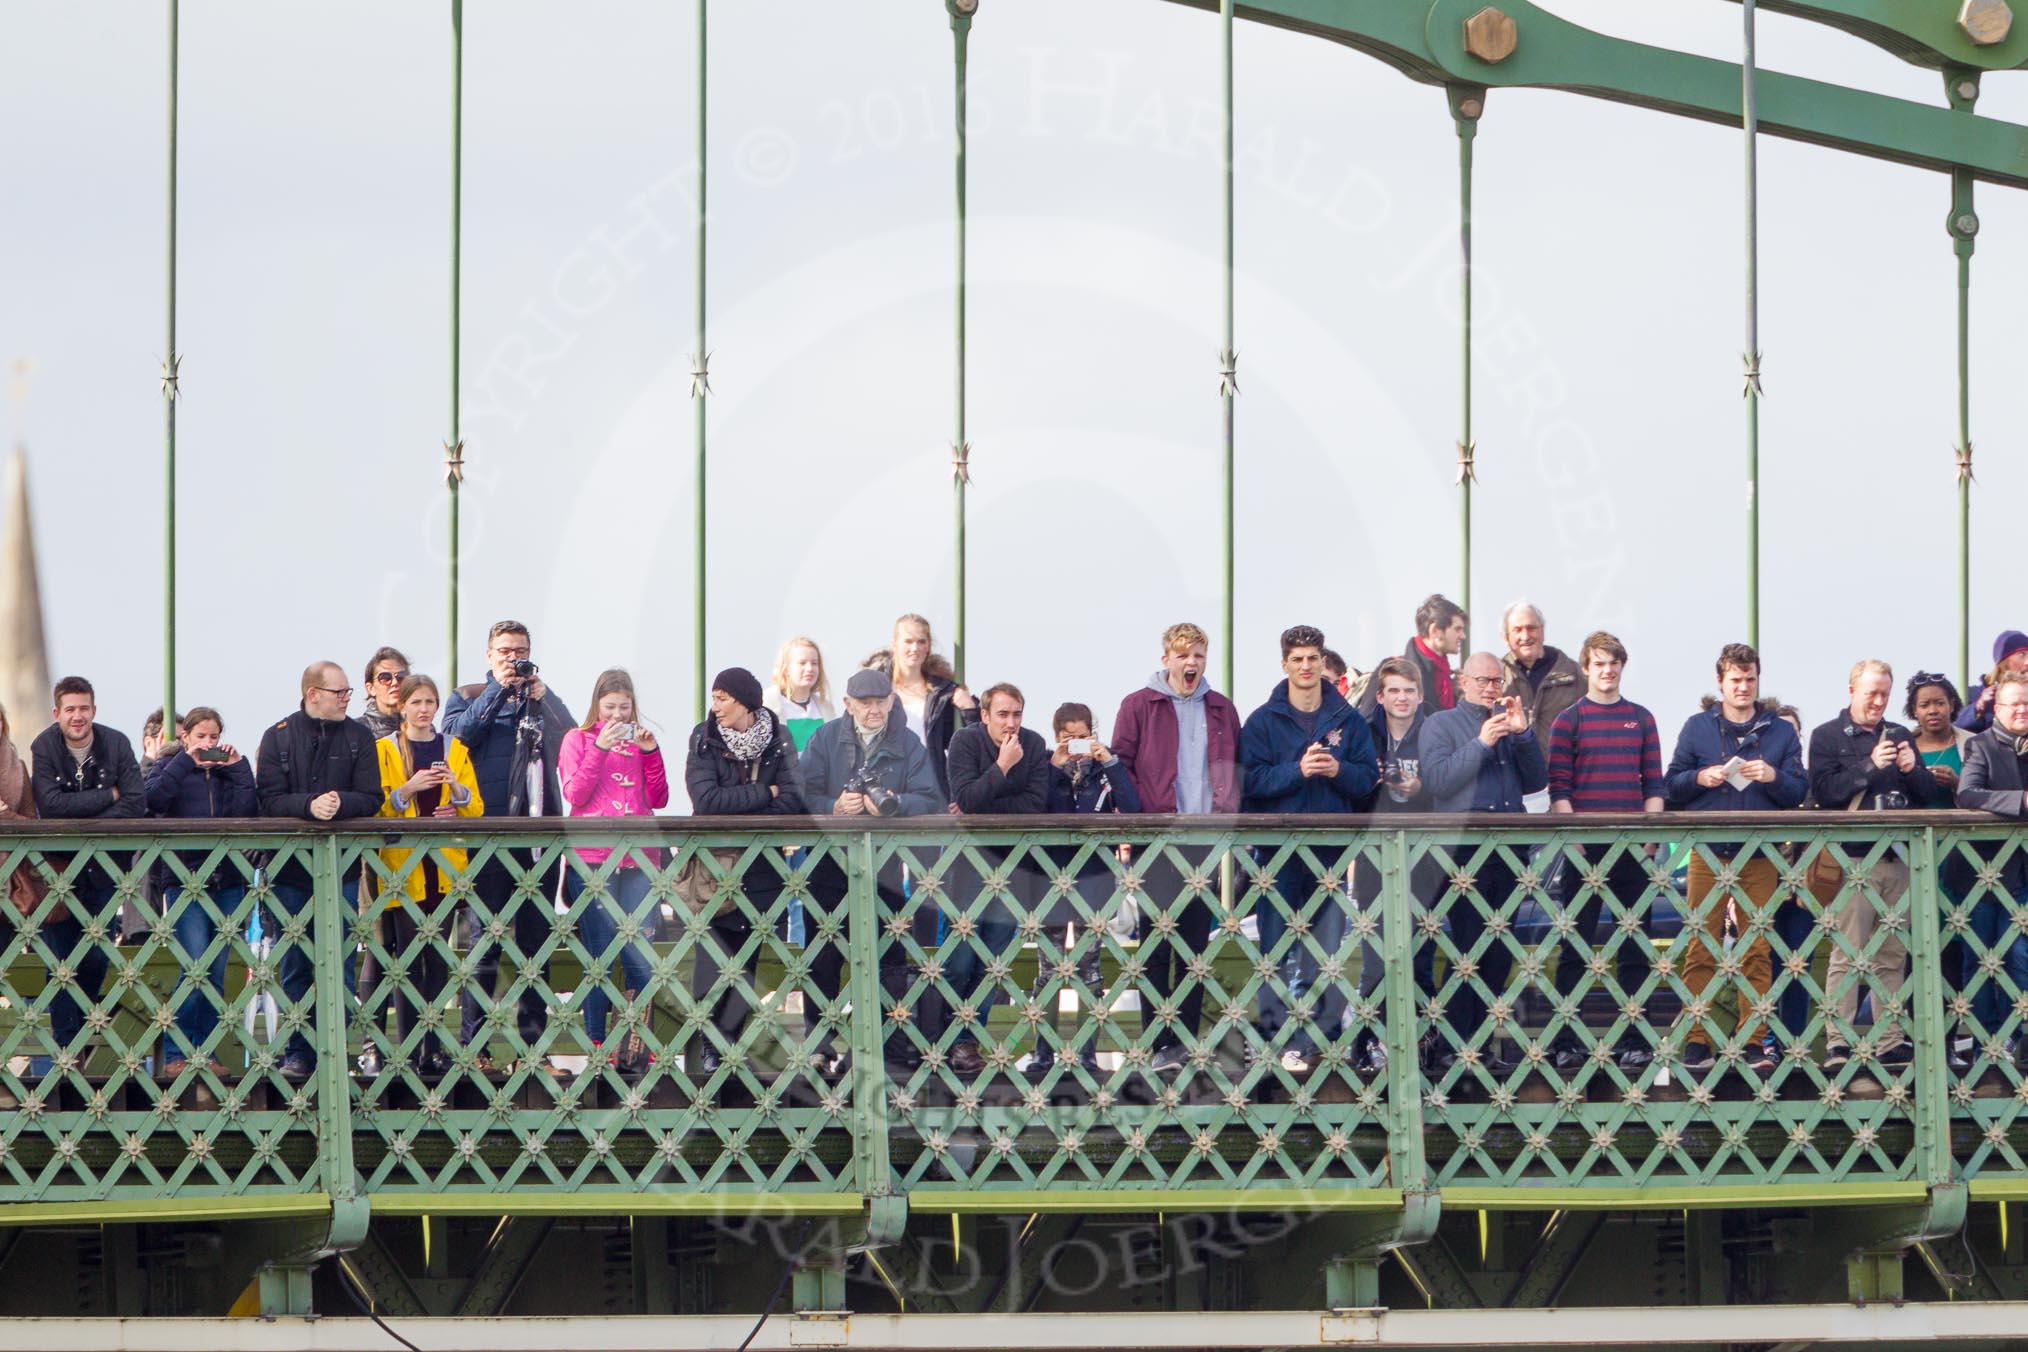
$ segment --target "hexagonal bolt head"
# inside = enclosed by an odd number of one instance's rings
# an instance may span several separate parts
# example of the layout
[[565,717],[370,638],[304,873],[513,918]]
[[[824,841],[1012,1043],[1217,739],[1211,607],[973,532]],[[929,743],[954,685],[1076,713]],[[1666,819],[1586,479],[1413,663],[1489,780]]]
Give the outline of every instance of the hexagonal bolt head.
[[1957,24],[1975,46],[1990,46],[2003,42],[2009,34],[2013,15],[2006,0],[1964,0],[1957,18]]
[[[1467,53],[1483,63],[1496,64],[1511,56],[1516,49],[1518,38],[1516,21],[1502,10],[1490,6],[1475,13],[1464,21],[1464,45]],[[2004,7],[2005,0],[1988,0]],[[1982,0],[1967,0],[1967,4],[1977,4]]]

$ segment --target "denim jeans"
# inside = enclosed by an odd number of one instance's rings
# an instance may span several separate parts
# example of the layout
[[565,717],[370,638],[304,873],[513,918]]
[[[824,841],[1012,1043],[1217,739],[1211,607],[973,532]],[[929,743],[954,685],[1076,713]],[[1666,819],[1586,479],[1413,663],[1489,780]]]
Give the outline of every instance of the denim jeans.
[[[57,987],[49,994],[47,1007],[52,1045],[59,1050],[74,1043],[84,1028],[87,1007],[97,1003],[110,962],[106,944],[92,943],[86,939],[84,917],[94,917],[111,923],[116,909],[113,904],[115,886],[110,879],[83,875],[75,882],[75,897],[68,914],[53,911],[40,927],[40,937],[57,963],[70,962],[74,967],[74,979],[68,985]],[[46,1073],[54,1059],[37,1058],[38,1073]]]
[[165,907],[172,916],[173,938],[181,953],[185,978],[191,989],[176,1009],[175,1036],[168,1056],[200,1061],[217,1054],[210,1045],[218,1026],[224,995],[227,960],[232,947],[229,939],[205,960],[219,933],[221,917],[229,933],[247,891],[243,883],[204,890],[171,884],[165,891]]
[[[616,954],[624,979],[623,990],[638,992],[646,990],[652,977],[652,956],[647,942],[655,932],[656,910],[650,898],[651,880],[642,868],[632,866],[616,868],[604,883],[606,894],[593,900],[578,917],[577,928],[588,959],[584,978],[592,989],[583,1006],[587,1037],[594,1045],[604,1042],[612,1002],[610,972],[614,945],[625,917],[636,919],[642,938],[621,947]],[[575,907],[587,884],[575,870],[565,870],[563,885],[566,902]]]
[[1288,1040],[1288,1049],[1311,1054],[1319,1052],[1318,1031],[1328,1042],[1340,1028],[1348,1002],[1349,987],[1355,982],[1346,944],[1348,913],[1343,892],[1318,895],[1318,879],[1306,864],[1288,863],[1277,873],[1275,890],[1283,904],[1278,906],[1271,901],[1256,906],[1259,950],[1264,957],[1271,955],[1289,929],[1291,916],[1306,915],[1310,932],[1292,942],[1276,964],[1283,990],[1275,990],[1272,982],[1261,985],[1259,998],[1262,1036],[1271,1042],[1288,1018],[1290,1005],[1301,1005],[1318,982],[1321,952],[1346,960],[1347,971],[1310,1000],[1309,1016]]
[[[284,1017],[290,1008],[301,1008],[310,1018],[310,1026],[314,1026],[314,1010],[309,1007],[308,998],[315,981],[314,947],[315,941],[314,919],[300,943],[284,943],[280,932],[287,926],[284,917],[313,912],[314,889],[297,883],[275,882],[272,888],[274,905],[279,913],[275,916],[278,976]],[[284,1059],[316,1060],[309,1042],[300,1029],[291,1034],[283,1052]]]

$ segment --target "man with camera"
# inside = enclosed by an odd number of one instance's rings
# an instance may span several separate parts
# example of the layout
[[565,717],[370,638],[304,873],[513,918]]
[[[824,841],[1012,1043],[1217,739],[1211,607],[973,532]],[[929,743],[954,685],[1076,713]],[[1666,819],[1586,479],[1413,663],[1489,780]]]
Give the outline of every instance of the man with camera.
[[[1829,959],[1825,988],[1835,1018],[1828,1027],[1825,1066],[1833,1069],[1849,1060],[1848,1037],[1863,989],[1871,989],[1874,1012],[1874,1044],[1881,1066],[1906,1066],[1914,1057],[1901,1016],[1900,999],[1908,953],[1899,928],[1882,924],[1882,910],[1890,911],[1905,896],[1910,878],[1907,860],[1887,852],[1861,874],[1839,869],[1830,858],[1821,858],[1810,871],[1811,893],[1832,914],[1838,936]],[[1856,664],[1849,675],[1849,710],[1812,730],[1808,759],[1810,781],[1819,807],[1828,810],[1889,810],[1920,806],[1951,806],[1951,795],[1935,781],[1906,728],[1883,718],[1894,686],[1889,664],[1869,658]],[[1877,930],[1878,950],[1867,958]]]
[[[376,815],[382,803],[377,753],[371,731],[345,714],[353,692],[341,668],[334,662],[313,663],[302,673],[300,709],[265,730],[258,753],[255,784],[262,816],[328,822]],[[305,863],[308,848],[300,845],[291,858],[269,877],[276,905],[284,915],[300,914],[313,906],[314,882]],[[314,928],[298,943],[289,943],[280,954],[278,978],[285,1001],[303,1009],[315,974],[308,946],[314,941]],[[315,1066],[308,1040],[300,1030],[290,1036],[281,1070],[289,1080],[306,1080]]]
[[[462,741],[470,754],[486,817],[561,817],[564,801],[557,767],[559,748],[575,722],[561,699],[547,688],[533,659],[529,629],[516,620],[501,620],[490,627],[487,648],[488,676],[483,683],[458,687],[443,716],[445,734]],[[476,1043],[498,976],[500,951],[484,934],[493,918],[507,919],[522,962],[529,964],[553,928],[557,875],[554,868],[525,884],[516,879],[535,865],[536,850],[498,853],[482,865],[472,883],[480,908],[466,911],[466,942],[475,959],[475,982],[461,996],[461,1040],[467,1047]],[[525,972],[516,1002],[516,1031],[522,1045],[544,1070],[537,1047],[546,1027],[544,1008],[547,983],[541,971]],[[482,1048],[476,1060],[481,1069],[491,1069],[491,1057]]]
[[[1548,787],[1548,763],[1520,698],[1502,694],[1506,677],[1501,660],[1484,649],[1467,657],[1460,674],[1460,703],[1428,718],[1420,741],[1421,766],[1436,812],[1520,814],[1526,811],[1525,797]],[[1452,1060],[1480,1061],[1494,1076],[1504,1076],[1509,1068],[1498,1055],[1499,1028],[1489,1026],[1482,988],[1504,999],[1512,956],[1502,929],[1475,954],[1491,917],[1504,915],[1517,881],[1513,868],[1497,854],[1488,855],[1453,901],[1448,917],[1455,953],[1447,980],[1456,987],[1445,1010],[1458,1047],[1439,1050],[1433,1060],[1445,1068]],[[1472,976],[1460,976],[1458,958],[1471,958],[1477,967]],[[1448,874],[1465,872],[1465,858],[1449,860]]]
[[[941,813],[945,805],[929,755],[918,736],[894,715],[893,686],[887,673],[869,667],[853,673],[845,688],[845,714],[816,729],[798,761],[802,798],[812,813],[850,817],[908,817]],[[811,867],[810,978],[826,1009],[836,1009],[841,998],[848,878],[836,857],[826,856]],[[819,1075],[836,1075],[844,1064],[830,1023],[820,1023],[819,1012],[806,1003],[805,1025],[816,1038],[810,1061]],[[897,938],[881,949],[880,978],[884,990],[898,1001],[905,995],[911,980],[905,947]],[[891,859],[879,870],[875,885],[884,914],[900,914],[906,903],[900,861]],[[926,904],[916,918],[917,941],[935,946],[935,906]],[[898,1065],[908,1061],[905,1036],[890,1040],[888,1060]],[[820,934],[823,916],[839,922],[830,940]]]

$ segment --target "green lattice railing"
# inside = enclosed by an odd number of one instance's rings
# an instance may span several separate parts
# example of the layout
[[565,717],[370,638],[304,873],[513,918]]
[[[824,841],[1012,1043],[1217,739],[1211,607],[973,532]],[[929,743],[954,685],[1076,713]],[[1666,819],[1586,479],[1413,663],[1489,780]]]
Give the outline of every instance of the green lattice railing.
[[[687,819],[610,827],[527,823],[224,833],[56,831],[0,838],[0,868],[34,871],[50,888],[0,961],[0,1219],[310,1209],[358,1194],[377,1211],[832,1210],[900,1196],[915,1210],[1218,1206],[1398,1207],[1409,1192],[1480,1206],[1667,1205],[1908,1198],[1959,1180],[1990,1196],[2028,1190],[2028,1087],[2009,1047],[2028,1011],[2028,901],[2009,881],[2028,872],[2018,834],[1966,814],[1791,814],[1774,822],[1707,816],[1568,821],[1055,819],[844,825]],[[390,923],[383,901],[433,869],[444,891]],[[586,1018],[598,997],[612,1002],[610,1034],[594,1047]],[[624,1070],[613,1058],[632,1032],[648,1055]],[[1870,936],[1836,922],[1861,906],[1877,914]],[[1684,1068],[1689,1041],[1712,1045],[1710,1070]],[[284,977],[291,952],[311,978],[294,999]],[[315,1059],[300,1075],[284,1054],[297,1034]],[[122,908],[145,923],[116,937]]]

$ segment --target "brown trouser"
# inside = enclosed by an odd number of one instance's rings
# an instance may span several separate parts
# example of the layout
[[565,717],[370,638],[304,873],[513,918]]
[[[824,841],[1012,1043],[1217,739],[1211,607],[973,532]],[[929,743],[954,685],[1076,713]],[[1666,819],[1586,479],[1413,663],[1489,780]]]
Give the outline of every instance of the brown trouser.
[[[1758,856],[1739,867],[1739,878],[1733,890],[1710,902],[1708,912],[1699,917],[1699,910],[1716,886],[1716,878],[1701,853],[1693,853],[1688,866],[1686,892],[1687,911],[1680,945],[1683,951],[1679,969],[1691,1000],[1714,1003],[1726,993],[1722,987],[1715,998],[1711,993],[1717,969],[1717,954],[1723,953],[1727,901],[1744,896],[1757,911],[1767,914],[1779,886],[1779,875],[1772,861]],[[1730,986],[1736,1000],[1738,1028],[1748,1031],[1743,1046],[1756,1047],[1767,1031],[1752,1007],[1757,997],[1764,1002],[1772,985],[1771,948],[1764,936],[1757,934],[1741,953],[1736,947],[1733,955],[1751,992]],[[1710,1035],[1701,1019],[1692,1020],[1685,1041],[1710,1045]],[[1741,915],[1740,933],[1747,933],[1746,916]],[[1700,926],[1709,941],[1696,935]]]

